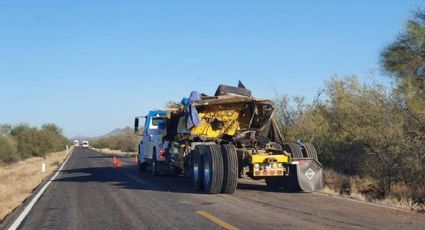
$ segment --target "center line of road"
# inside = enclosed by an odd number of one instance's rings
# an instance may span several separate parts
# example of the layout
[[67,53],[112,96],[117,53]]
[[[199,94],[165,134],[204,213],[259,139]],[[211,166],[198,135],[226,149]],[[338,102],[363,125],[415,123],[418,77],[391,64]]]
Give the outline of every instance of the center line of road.
[[212,214],[201,210],[196,212],[197,214],[202,216],[206,218],[216,224],[224,228],[224,229],[231,230],[238,230],[240,229],[224,221],[213,215]]

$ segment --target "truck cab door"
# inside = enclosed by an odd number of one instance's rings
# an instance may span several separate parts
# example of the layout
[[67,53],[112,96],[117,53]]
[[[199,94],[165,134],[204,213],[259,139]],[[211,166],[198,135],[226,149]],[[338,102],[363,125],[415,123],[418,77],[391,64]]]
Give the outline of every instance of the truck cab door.
[[149,159],[153,159],[154,155],[158,154],[160,146],[162,142],[162,133],[164,132],[165,126],[165,117],[161,115],[159,113],[148,117],[146,124],[147,129],[146,130],[145,140],[144,143],[146,143],[144,151],[146,152],[145,158]]
[[[149,140],[149,138],[147,134],[147,130],[149,129],[148,125],[148,121],[149,117],[147,116],[138,116],[140,117],[136,117],[134,127],[134,133],[139,136],[141,136],[141,140],[139,143],[138,153],[140,161],[144,163],[144,159],[150,154],[147,154],[146,150],[148,150]],[[144,124],[143,127],[140,127],[141,124]]]
[[144,128],[144,134],[142,150],[143,150],[143,157],[146,159],[152,159],[152,146],[151,139],[152,139],[150,131],[150,127],[152,116],[147,116]]

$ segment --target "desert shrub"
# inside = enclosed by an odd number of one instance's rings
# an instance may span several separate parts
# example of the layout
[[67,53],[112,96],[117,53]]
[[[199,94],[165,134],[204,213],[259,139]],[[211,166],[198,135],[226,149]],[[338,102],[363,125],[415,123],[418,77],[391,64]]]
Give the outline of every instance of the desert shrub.
[[39,129],[26,124],[20,124],[15,126],[5,125],[1,125],[0,134],[0,160],[4,163],[10,163],[33,156],[43,156],[48,153],[63,150],[69,141],[64,137],[60,128],[53,124],[45,124]]
[[96,148],[107,148],[115,150],[120,150],[124,152],[136,152],[139,142],[139,137],[135,135],[131,129],[131,128],[126,127],[124,131],[124,134],[111,136],[92,141],[91,145]]
[[11,138],[0,134],[0,162],[6,163],[6,164],[18,161],[20,158],[18,154],[17,153],[17,149],[16,142]]
[[[369,186],[364,193],[369,193],[368,196],[381,199],[390,196],[398,196],[401,182],[410,189],[410,193],[402,193],[415,200],[423,200],[423,189],[425,185],[424,171],[425,169],[423,133],[411,127],[411,115],[399,104],[403,104],[403,99],[399,97],[397,92],[375,84],[370,85],[360,84],[356,77],[350,76],[342,79],[334,78],[327,82],[323,101],[316,99],[313,103],[309,104],[297,98],[291,100],[287,97],[281,97],[277,99],[275,104],[279,120],[284,124],[282,127],[288,141],[294,141],[299,139],[305,142],[312,142],[316,146],[320,160],[328,169],[332,169],[341,174],[347,176],[373,179],[374,183],[373,189]],[[326,177],[333,180],[329,183],[335,184],[336,190],[343,194],[350,193],[352,187],[349,178],[341,177],[337,180],[333,177]]]

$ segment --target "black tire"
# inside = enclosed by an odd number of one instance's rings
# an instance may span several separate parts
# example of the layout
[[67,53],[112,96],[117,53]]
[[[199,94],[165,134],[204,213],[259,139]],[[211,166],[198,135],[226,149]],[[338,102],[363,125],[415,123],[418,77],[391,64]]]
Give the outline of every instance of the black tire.
[[221,193],[231,194],[234,193],[237,187],[238,171],[238,157],[236,149],[234,145],[229,144],[227,145],[222,145],[221,148],[222,155],[223,161],[224,172],[223,177],[223,183],[221,189]]
[[151,172],[152,176],[157,176],[159,175],[158,170],[159,172],[158,167],[158,163],[156,159],[156,150],[154,147],[153,151],[152,160],[152,170]]
[[205,152],[206,150],[206,146],[202,145],[196,145],[194,149],[191,154],[192,166],[192,181],[194,186],[196,190],[202,190],[203,188],[203,167],[202,156]]
[[252,94],[251,91],[245,88],[233,87],[234,86],[220,85],[219,86],[215,94],[215,96],[219,96],[227,94],[235,94],[243,96],[251,97]]
[[298,144],[294,143],[287,143],[283,145],[283,150],[284,150],[290,153],[292,158],[303,158],[303,155],[301,147]]
[[318,158],[317,152],[314,146],[310,143],[304,143],[304,147],[307,153],[308,158],[312,158],[317,160]]
[[223,167],[223,159],[220,146],[214,144],[212,145],[208,145],[205,152],[203,156],[203,170],[204,188],[206,193],[211,194],[216,194],[221,192],[223,181],[224,168]]

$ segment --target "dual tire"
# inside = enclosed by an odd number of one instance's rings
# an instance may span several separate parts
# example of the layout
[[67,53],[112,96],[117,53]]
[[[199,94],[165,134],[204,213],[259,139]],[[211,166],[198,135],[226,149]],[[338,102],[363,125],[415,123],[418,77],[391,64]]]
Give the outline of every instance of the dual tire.
[[224,168],[222,155],[220,146],[216,145],[208,145],[207,150],[203,155],[203,183],[205,192],[209,194],[213,194],[220,193],[223,182]]
[[304,143],[300,145],[299,145],[295,143],[287,143],[283,145],[283,150],[284,150],[290,153],[292,158],[300,159],[303,158],[312,158],[317,160],[318,158],[317,152],[314,146],[310,143]]
[[197,145],[192,153],[192,179],[195,189],[202,190],[209,194],[225,193],[230,194],[236,190],[238,173],[238,161],[236,149],[233,145],[221,145],[212,144],[210,145]]
[[305,152],[308,158],[312,158],[317,160],[318,158],[317,152],[314,146],[310,143],[304,143],[303,146],[304,148],[303,149]]
[[194,186],[196,190],[202,190],[203,188],[203,166],[202,155],[206,150],[206,146],[204,145],[196,145],[193,151],[192,152],[191,158],[192,162],[192,181]]

